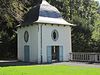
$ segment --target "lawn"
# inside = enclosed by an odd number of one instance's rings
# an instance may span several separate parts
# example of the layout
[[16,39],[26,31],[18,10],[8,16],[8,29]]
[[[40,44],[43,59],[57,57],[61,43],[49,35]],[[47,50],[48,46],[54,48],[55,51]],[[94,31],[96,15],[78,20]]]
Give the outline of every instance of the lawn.
[[100,75],[100,68],[96,68],[86,67],[73,66],[61,65],[33,65],[29,66],[14,66],[0,67],[0,75]]

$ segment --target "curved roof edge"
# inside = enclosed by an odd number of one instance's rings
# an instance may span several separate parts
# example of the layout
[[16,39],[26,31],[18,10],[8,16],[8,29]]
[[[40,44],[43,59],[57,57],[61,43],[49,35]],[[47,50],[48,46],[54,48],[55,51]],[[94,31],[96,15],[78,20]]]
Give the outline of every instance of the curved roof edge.
[[73,24],[69,23],[62,18],[58,19],[45,17],[46,18],[42,17],[38,17],[40,18],[36,21],[34,22],[39,23],[43,23],[54,24],[65,25],[76,26]]

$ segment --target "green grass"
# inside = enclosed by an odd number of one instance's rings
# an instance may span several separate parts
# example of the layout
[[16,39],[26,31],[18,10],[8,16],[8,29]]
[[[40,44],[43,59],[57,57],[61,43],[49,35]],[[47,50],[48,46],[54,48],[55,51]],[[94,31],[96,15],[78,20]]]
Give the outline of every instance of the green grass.
[[86,67],[73,66],[59,65],[33,65],[31,66],[12,66],[4,67],[0,67],[0,75],[100,75],[100,68],[96,68]]

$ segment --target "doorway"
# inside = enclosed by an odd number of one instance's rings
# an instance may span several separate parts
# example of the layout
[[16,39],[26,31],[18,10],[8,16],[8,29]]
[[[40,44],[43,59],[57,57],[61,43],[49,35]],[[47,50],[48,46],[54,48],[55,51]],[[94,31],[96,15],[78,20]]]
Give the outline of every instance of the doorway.
[[52,62],[59,62],[59,46],[52,46]]
[[59,62],[63,61],[63,46],[47,46],[47,62],[50,63],[55,62]]

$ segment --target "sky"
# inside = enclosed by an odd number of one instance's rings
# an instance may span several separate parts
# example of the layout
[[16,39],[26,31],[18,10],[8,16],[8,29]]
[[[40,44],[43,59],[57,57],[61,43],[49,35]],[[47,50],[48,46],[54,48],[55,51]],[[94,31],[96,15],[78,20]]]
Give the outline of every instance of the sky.
[[96,0],[94,1],[99,1],[99,5],[100,4],[100,0]]

